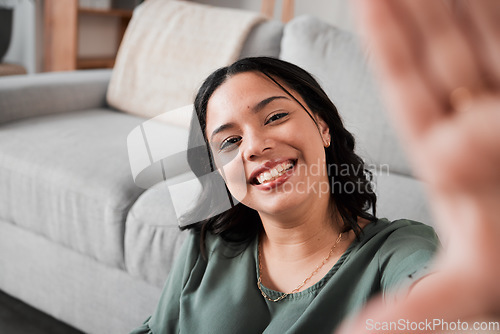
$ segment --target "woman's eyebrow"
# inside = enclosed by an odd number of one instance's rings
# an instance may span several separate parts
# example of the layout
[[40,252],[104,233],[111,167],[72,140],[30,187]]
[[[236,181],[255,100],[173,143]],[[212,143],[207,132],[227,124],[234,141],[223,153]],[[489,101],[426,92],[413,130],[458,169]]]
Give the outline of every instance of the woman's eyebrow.
[[271,96],[261,101],[255,105],[252,109],[255,113],[259,112],[260,111],[267,105],[271,102],[277,99],[285,99],[289,100],[289,98],[285,96]]
[[234,123],[226,123],[216,128],[212,133],[210,139],[210,141],[213,141],[213,137],[217,134],[227,129],[233,128],[234,127]]

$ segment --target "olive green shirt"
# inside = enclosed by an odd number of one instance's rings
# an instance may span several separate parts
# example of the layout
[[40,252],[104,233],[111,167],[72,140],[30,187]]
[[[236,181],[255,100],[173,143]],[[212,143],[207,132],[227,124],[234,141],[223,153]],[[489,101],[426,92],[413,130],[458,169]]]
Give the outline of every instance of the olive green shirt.
[[[167,280],[156,311],[144,324],[131,333],[152,333],[156,334],[173,333],[200,334],[206,333],[221,334],[245,334],[268,333],[278,334],[307,333],[331,333],[346,317],[358,310],[375,294],[381,293],[386,300],[394,295],[388,291],[406,287],[428,273],[428,264],[440,244],[432,228],[409,220],[399,220],[392,223],[384,219],[366,226],[360,238],[352,243],[338,261],[320,281],[305,290],[290,295],[278,302],[267,301],[261,294],[257,286],[258,273],[257,238],[239,253],[219,237],[207,236],[207,260],[200,254],[199,235],[193,231],[184,244],[181,252]],[[282,293],[264,288],[265,293],[272,298],[278,298]]]

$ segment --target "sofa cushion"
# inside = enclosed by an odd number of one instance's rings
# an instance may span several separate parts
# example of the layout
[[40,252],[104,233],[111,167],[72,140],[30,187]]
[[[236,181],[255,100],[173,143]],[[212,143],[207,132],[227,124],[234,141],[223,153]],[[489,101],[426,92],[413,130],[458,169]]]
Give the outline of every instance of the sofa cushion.
[[268,20],[257,24],[249,33],[243,45],[239,58],[260,56],[279,57],[280,49],[280,43],[282,38],[284,25],[280,21],[274,20]]
[[357,37],[350,33],[329,25],[313,17],[303,16],[295,19],[285,26],[281,47],[280,58],[298,65],[313,74],[337,107],[347,127],[355,136],[357,140],[357,152],[365,159],[368,164],[373,164],[375,168],[381,164],[389,164],[392,172],[409,175],[411,171],[400,148],[396,137],[387,120],[369,69],[366,64],[364,56],[359,47]]
[[107,98],[110,105],[123,111],[145,117],[153,117],[170,110],[191,103],[196,90],[203,80],[217,68],[230,64],[238,58],[246,38],[253,27],[264,19],[259,13],[226,8],[221,8],[181,1],[148,0],[136,10],[120,47],[109,87]]
[[[187,158],[189,129],[179,122],[172,122],[175,118],[170,116],[181,116],[177,120],[181,119],[182,115],[192,114],[192,108],[179,108],[178,111],[171,111],[145,121],[130,132],[127,138],[127,144],[130,164],[132,175],[136,184],[145,189],[150,187],[157,183],[176,176],[190,170]],[[180,124],[175,126],[174,123]]]
[[[183,180],[194,179],[194,174],[186,172],[186,175],[170,179],[166,182],[159,183],[145,191],[137,200],[129,212],[126,223],[125,236],[125,254],[126,268],[131,275],[147,281],[159,287],[163,285],[175,258],[188,232],[181,232],[179,228],[178,217],[196,201],[197,193],[195,189],[189,189],[183,194],[172,192],[168,185],[177,184]],[[183,208],[179,208],[179,202],[186,204]]]
[[8,123],[0,126],[0,218],[21,226],[61,244],[113,266],[123,267],[123,244],[125,221],[128,210],[143,190],[134,184],[131,174],[126,145],[128,133],[145,119],[104,109],[93,109],[84,111],[70,112],[30,118],[22,121]]
[[374,182],[377,195],[377,216],[381,217],[385,217],[392,221],[403,217],[409,219],[417,221],[433,226],[435,225],[431,213],[429,205],[427,201],[423,182],[407,176],[388,173],[383,170],[379,170],[375,177]]

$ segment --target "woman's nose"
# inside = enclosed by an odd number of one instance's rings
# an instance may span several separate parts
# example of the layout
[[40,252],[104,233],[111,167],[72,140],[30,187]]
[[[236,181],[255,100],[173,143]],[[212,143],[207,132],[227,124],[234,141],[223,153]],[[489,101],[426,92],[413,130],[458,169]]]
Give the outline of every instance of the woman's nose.
[[242,155],[245,160],[252,161],[260,157],[272,148],[272,139],[268,138],[262,133],[252,132],[254,133],[248,133],[244,136],[242,145],[243,150]]

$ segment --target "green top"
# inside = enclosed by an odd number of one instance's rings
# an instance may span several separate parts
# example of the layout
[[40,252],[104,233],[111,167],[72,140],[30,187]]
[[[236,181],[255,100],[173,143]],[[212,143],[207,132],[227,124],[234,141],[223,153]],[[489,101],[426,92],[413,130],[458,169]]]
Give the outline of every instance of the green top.
[[[303,291],[295,293],[276,303],[266,300],[257,288],[258,271],[257,250],[257,237],[239,254],[218,236],[207,236],[207,247],[208,261],[200,255],[199,235],[191,232],[167,280],[155,313],[141,326],[131,333],[152,333],[156,334],[171,333],[201,334],[206,333],[228,334],[285,333],[330,333],[347,316],[360,308],[375,294],[381,292],[386,299],[391,295],[386,292],[407,286],[420,278],[428,272],[428,263],[438,247],[439,242],[432,228],[409,220],[399,220],[392,223],[384,219],[366,226],[359,240],[355,240],[331,269],[320,281]],[[272,298],[277,298],[282,294],[264,287],[265,293]]]

